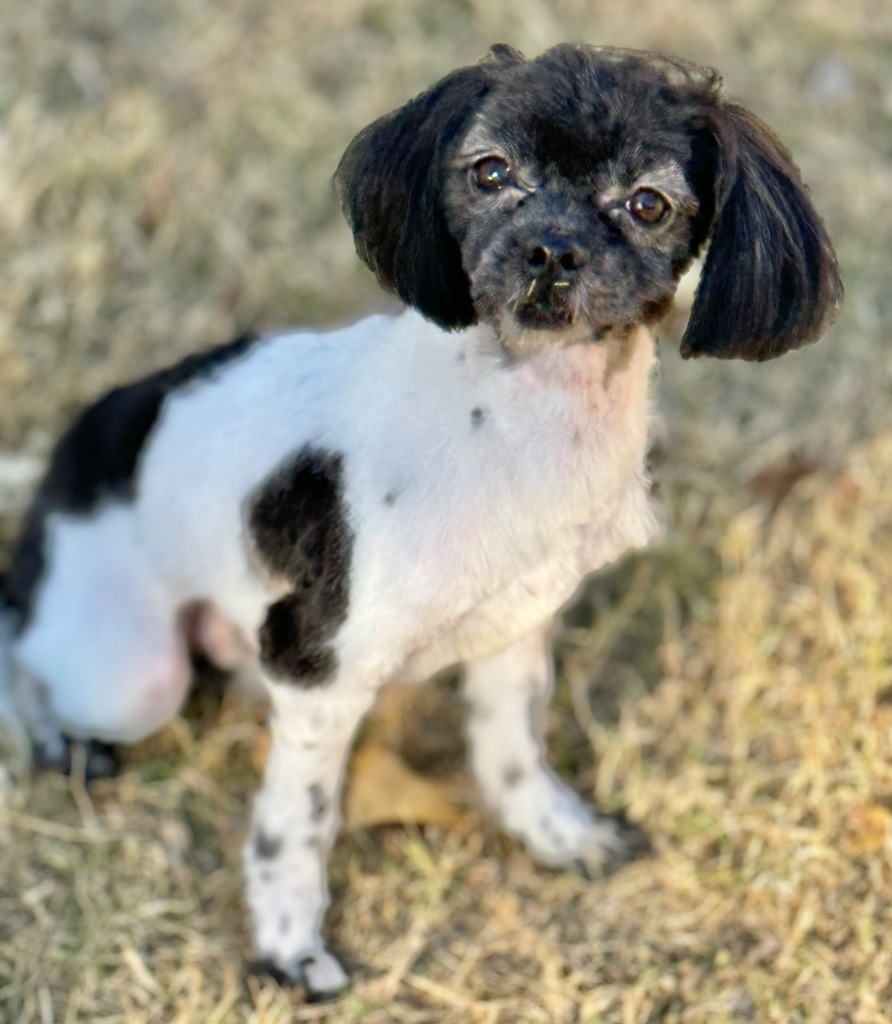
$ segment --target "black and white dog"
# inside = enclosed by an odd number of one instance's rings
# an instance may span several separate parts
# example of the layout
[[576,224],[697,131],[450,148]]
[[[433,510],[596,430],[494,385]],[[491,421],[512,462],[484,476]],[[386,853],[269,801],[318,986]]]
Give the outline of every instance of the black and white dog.
[[138,741],[176,715],[190,684],[190,651],[199,650],[220,667],[255,666],[272,695],[272,747],[243,857],[257,953],[316,997],[338,993],[348,978],[319,935],[327,894],[325,858],[337,828],[339,787],[351,738],[384,682],[423,680],[449,664],[464,663],[470,760],[485,800],[504,827],[544,864],[603,866],[634,851],[636,831],[585,804],[544,765],[541,709],[552,685],[547,638],[554,615],[588,574],[651,539],[658,528],[645,467],[654,350],[649,328],[667,313],[681,274],[708,241],[701,281],[683,344],[684,354],[763,360],[816,340],[836,313],[842,291],[831,244],[787,151],[756,117],[722,97],[716,73],[684,61],[645,53],[564,44],[531,61],[505,45],[359,133],[337,169],[336,184],[362,259],[410,307],[399,316],[374,316],[339,331],[245,338],[111,393],[85,411],[58,444],[4,581],[11,633],[6,695],[38,746],[61,749],[63,738]]

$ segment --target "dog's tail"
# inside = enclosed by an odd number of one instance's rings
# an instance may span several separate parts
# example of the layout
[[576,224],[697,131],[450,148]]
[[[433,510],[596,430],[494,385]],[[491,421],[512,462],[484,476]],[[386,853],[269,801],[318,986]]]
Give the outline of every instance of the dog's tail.
[[13,657],[13,643],[16,621],[16,614],[6,601],[3,589],[3,581],[0,577],[0,807],[6,802],[16,787],[16,783],[22,780],[30,767],[31,759],[31,743],[21,712],[17,705],[15,681],[15,667]]

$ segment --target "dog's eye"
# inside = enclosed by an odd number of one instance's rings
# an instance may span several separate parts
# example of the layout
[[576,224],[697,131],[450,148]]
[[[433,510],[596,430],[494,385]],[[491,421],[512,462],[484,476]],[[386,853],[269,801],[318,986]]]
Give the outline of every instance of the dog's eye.
[[507,161],[498,157],[487,157],[474,164],[474,180],[480,188],[491,191],[497,191],[514,183],[514,177]]
[[626,203],[627,210],[638,220],[647,225],[654,225],[665,219],[669,212],[670,208],[669,204],[665,197],[655,190],[646,188],[641,188]]

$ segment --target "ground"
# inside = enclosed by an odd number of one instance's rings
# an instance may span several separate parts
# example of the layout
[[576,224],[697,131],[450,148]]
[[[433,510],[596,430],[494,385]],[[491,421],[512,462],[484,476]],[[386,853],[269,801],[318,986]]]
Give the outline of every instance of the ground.
[[[682,363],[675,350],[683,309],[664,333],[657,471],[670,522],[666,540],[593,581],[559,635],[559,694],[551,715],[556,765],[579,788],[647,828],[655,854],[603,881],[543,871],[471,811],[455,828],[356,830],[344,836],[334,856],[333,944],[354,968],[355,987],[340,1003],[316,1008],[243,969],[249,946],[237,863],[262,729],[250,715],[199,709],[153,742],[131,752],[121,779],[92,788],[44,775],[0,806],[0,1019],[16,1022],[364,1022],[368,1024],[728,1022],[871,1024],[892,1020],[892,957],[885,937],[892,920],[892,629],[885,612],[892,586],[892,429],[887,412],[892,369],[892,8],[881,0],[616,1],[448,0],[423,6],[402,0],[104,0],[35,0],[0,11],[0,457],[0,541],[9,543],[26,495],[25,484],[70,413],[106,387],[248,327],[341,322],[387,303],[356,259],[329,183],[340,152],[360,127],[499,40],[533,53],[563,39],[657,48],[719,67],[729,92],[755,109],[792,148],[837,244],[848,295],[838,324],[820,345],[768,365]],[[449,771],[458,757],[455,697],[448,680],[420,701],[406,739],[408,758],[422,771]]]

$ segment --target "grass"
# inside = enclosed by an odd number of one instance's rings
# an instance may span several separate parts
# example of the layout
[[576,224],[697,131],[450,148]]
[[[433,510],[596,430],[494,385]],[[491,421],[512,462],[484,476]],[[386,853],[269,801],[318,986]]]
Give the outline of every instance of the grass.
[[[332,941],[354,969],[355,987],[339,1004],[314,1008],[243,969],[248,947],[237,858],[263,733],[250,716],[199,714],[131,753],[122,778],[90,790],[48,775],[0,808],[0,1019],[27,1024],[80,1021],[425,1024],[792,1022],[879,1024],[892,1018],[892,957],[884,942],[892,920],[892,667],[888,599],[892,584],[892,433],[888,421],[892,171],[892,14],[873,0],[657,4],[453,0],[423,7],[400,0],[285,4],[271,0],[122,0],[88,5],[38,0],[0,14],[0,383],[0,540],[10,539],[28,491],[23,483],[71,412],[104,388],[248,326],[342,322],[386,303],[356,259],[329,185],[340,152],[359,127],[500,39],[533,53],[564,38],[667,49],[720,67],[730,92],[752,105],[791,145],[838,245],[848,294],[841,320],[822,345],[767,366],[682,364],[673,348],[678,322],[665,333],[659,475],[671,526],[665,543],[601,576],[569,615],[559,641],[560,686],[552,717],[556,763],[608,807],[622,807],[652,835],[656,855],[598,883],[542,870],[472,813],[454,830],[381,829],[344,835],[333,859]],[[457,717],[448,684],[419,700],[411,761],[454,765],[460,744],[442,724]]]

